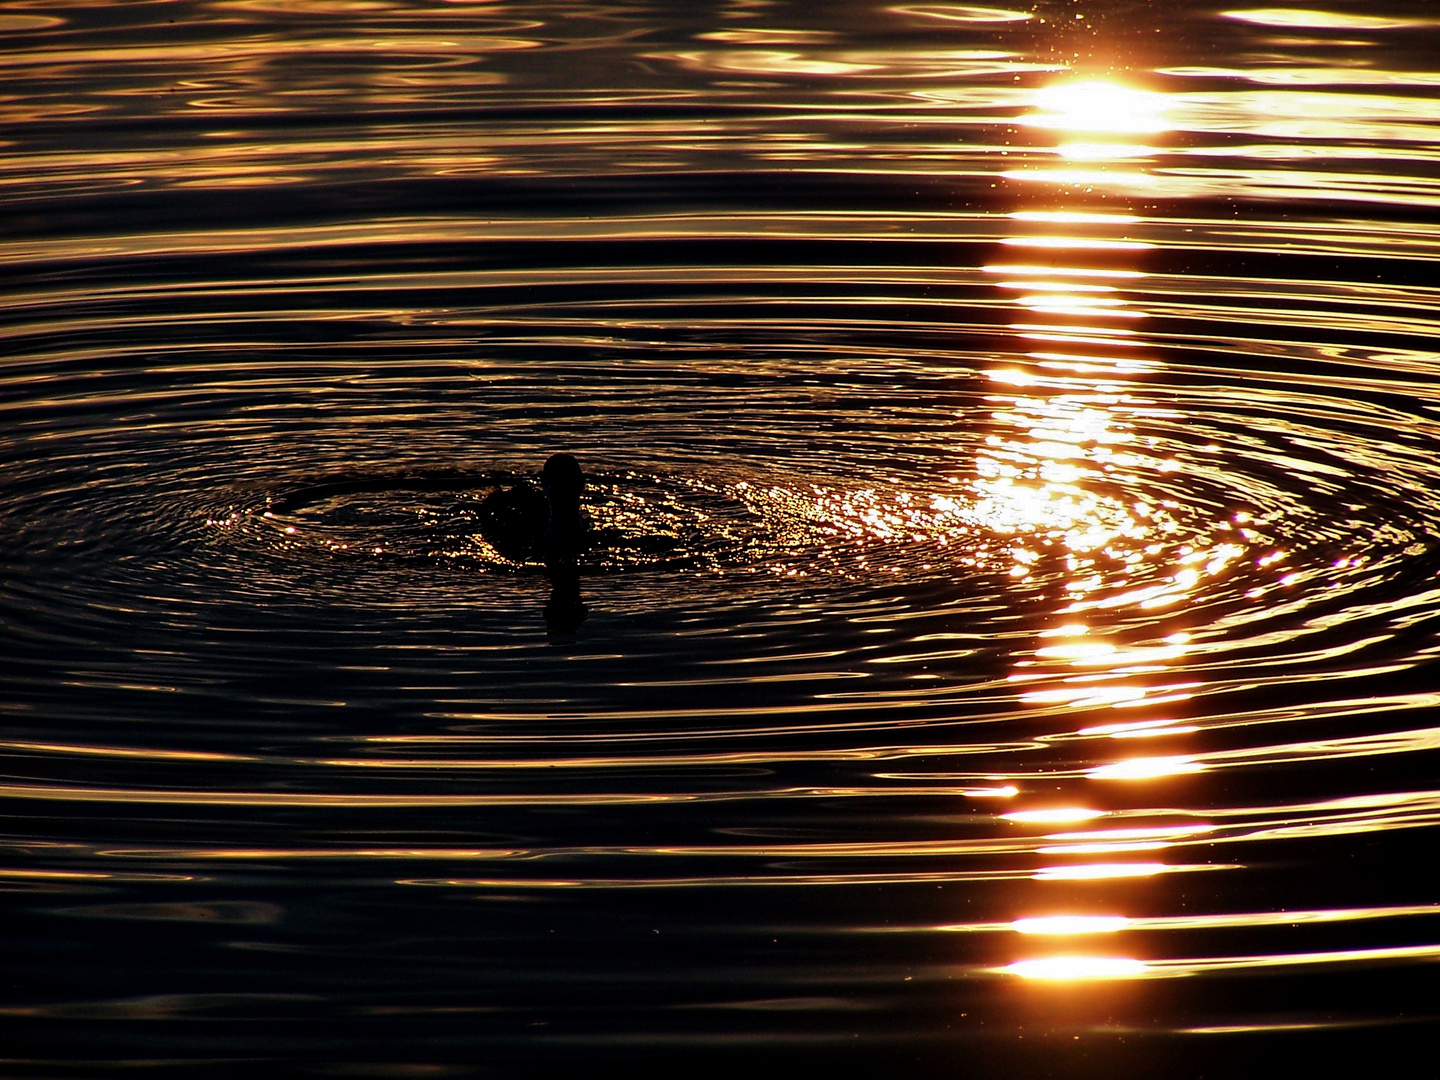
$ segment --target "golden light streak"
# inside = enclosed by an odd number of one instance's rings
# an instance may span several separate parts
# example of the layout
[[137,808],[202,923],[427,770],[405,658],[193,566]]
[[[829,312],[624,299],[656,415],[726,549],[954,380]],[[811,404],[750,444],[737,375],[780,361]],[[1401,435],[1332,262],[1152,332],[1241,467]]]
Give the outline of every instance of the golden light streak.
[[1174,720],[1159,719],[1125,723],[1118,723],[1090,726],[1079,729],[1077,734],[1083,736],[1107,736],[1113,738],[1138,738],[1155,737],[1173,734],[1193,733],[1199,730],[1197,726],[1190,724],[1182,724]]
[[1290,953],[1184,959],[1170,959],[1146,962],[1122,957],[1060,956],[1018,961],[1000,970],[1006,973],[1033,979],[1068,980],[1123,978],[1147,975],[1162,977],[1178,977],[1210,972],[1312,967],[1319,965],[1357,964],[1400,961],[1433,960],[1440,956],[1440,944],[1413,945],[1305,953]]
[[[1141,172],[1127,172],[1098,169],[1093,170],[1036,168],[1025,170],[1010,170],[1000,174],[1006,179],[1028,182],[1046,182],[1074,188],[1113,187],[1117,186],[1148,187],[1158,182],[1154,176]],[[1118,242],[1100,242],[1086,243],[1076,239],[1064,244],[1032,245],[1016,245],[1082,248],[1120,248],[1124,245]],[[1154,246],[1147,244],[1134,244],[1131,249],[1137,250]]]
[[897,14],[915,16],[949,22],[972,23],[1004,23],[1028,21],[1037,17],[1031,13],[999,8],[951,4],[899,6],[887,9]]
[[1128,927],[1132,921],[1124,916],[1096,916],[1063,915],[1055,916],[1020,918],[1011,923],[1011,929],[1021,934],[1050,935],[1073,935],[1117,932]]
[[1148,964],[1133,958],[1121,957],[1073,956],[1051,957],[1018,961],[998,970],[1005,973],[1029,979],[1067,981],[1134,978],[1148,974]]
[[1033,823],[1052,824],[1085,821],[1107,816],[1106,811],[1075,807],[1060,807],[1056,808],[1017,811],[1000,815],[1003,819],[1018,823],[1028,824]]
[[786,873],[722,876],[607,878],[419,878],[397,879],[395,884],[448,888],[486,888],[524,890],[545,889],[594,889],[598,890],[698,888],[811,887],[896,884],[977,882],[1003,880],[1013,876],[1007,872],[991,871],[943,871],[923,873],[810,874]]
[[1149,157],[1155,153],[1154,148],[1142,145],[1108,142],[1078,141],[1059,144],[1053,151],[1056,156],[1068,161],[1114,161]]
[[0,868],[0,878],[11,879],[64,880],[97,880],[112,879],[118,875],[104,872],[88,872],[53,870],[12,869]]
[[1140,347],[1144,342],[1134,339],[1136,331],[1122,327],[1066,327],[1052,324],[1030,323],[1011,323],[1010,328],[1020,332],[1022,337],[1036,341],[1051,342],[1068,346],[1083,345],[1093,345],[1108,348]]
[[1104,642],[1087,642],[1045,647],[1035,650],[1035,656],[1046,659],[1057,659],[1081,663],[1103,661],[1110,659],[1118,650],[1115,645]]
[[[1063,224],[1130,225],[1145,220],[1137,215],[1118,213],[1105,213],[1074,211],[1014,211],[1007,215],[1014,221],[1032,221]],[[1075,273],[1104,274],[1108,276],[1144,276],[1141,272],[1124,270],[1109,272],[1083,268]],[[1063,268],[1034,268],[1035,272],[1064,276],[1071,273]]]
[[1147,692],[1145,688],[1137,686],[1071,686],[1028,692],[1021,697],[1028,704],[1063,704],[1079,707],[1116,706],[1127,702],[1144,700]]
[[1160,863],[1124,862],[1120,863],[1096,863],[1046,867],[1036,870],[1032,876],[1036,880],[1113,880],[1150,877],[1173,871],[1176,867]]
[[97,802],[173,805],[382,808],[417,807],[459,807],[513,805],[626,805],[702,801],[706,797],[683,794],[601,793],[593,794],[504,794],[494,793],[467,795],[308,793],[273,791],[211,791],[88,787],[36,784],[0,784],[0,798],[9,798],[82,803]]
[[[1004,246],[1056,250],[1133,251],[1145,251],[1153,249],[1156,245],[1147,242],[1116,240],[1079,236],[1051,235],[1047,236],[1015,236],[1002,238],[999,242]],[[1014,174],[1017,179],[1047,179],[1062,182],[1081,174],[1054,170]],[[1084,182],[1114,181],[1117,174],[1099,173],[1086,173]],[[1141,182],[1148,182],[1149,178],[1145,177]]]
[[1049,85],[1037,91],[1034,97],[1036,112],[1021,119],[1026,126],[1075,132],[1101,132],[1123,134],[1152,134],[1169,129],[1165,116],[1168,106],[1167,95],[1128,87],[1118,83],[1100,80],[1088,80],[1079,82],[1062,82]]
[[105,880],[115,882],[188,882],[197,880],[193,875],[144,872],[90,872],[57,870],[11,869],[0,868],[0,879],[10,879],[56,881],[76,881]]
[[1175,846],[1169,841],[1149,840],[1147,841],[1130,841],[1079,843],[1041,847],[1036,848],[1036,854],[1048,856],[1063,855],[1122,854],[1132,852],[1159,851]]
[[262,760],[256,756],[223,753],[98,746],[14,741],[2,741],[0,749],[18,750],[58,754],[90,755],[103,757],[136,758],[151,760],[252,762]]
[[[767,750],[661,754],[632,753],[580,756],[547,756],[527,758],[438,756],[306,757],[236,755],[23,742],[0,742],[0,747],[42,753],[87,755],[166,761],[239,762],[302,767],[321,767],[375,771],[498,771],[667,768],[697,765],[738,765],[771,764],[783,761],[865,761],[903,754],[903,750],[866,747],[838,750]],[[978,786],[961,792],[976,797],[999,796],[1018,793],[1013,787]],[[1012,743],[993,746],[995,753],[1012,748]],[[366,737],[367,742],[387,742],[383,737]],[[974,753],[983,750],[978,743],[966,747]],[[497,737],[496,744],[506,746],[508,741]],[[455,745],[467,745],[462,738]],[[982,774],[976,780],[990,779]],[[405,743],[404,738],[390,741]]]
[[1436,20],[1353,14],[1292,8],[1235,9],[1219,13],[1221,17],[1262,26],[1291,29],[1387,30],[1435,24]]
[[1070,282],[1034,280],[1001,281],[996,283],[996,287],[1018,290],[1032,290],[1036,292],[1100,293],[1116,292],[1116,286],[1097,284],[1081,284]]
[[1109,738],[1124,739],[1156,738],[1160,737],[1195,733],[1201,730],[1198,726],[1187,724],[1181,725],[1154,725],[1130,727],[1124,730],[1113,731],[1109,734]]
[[1085,624],[1075,623],[1069,623],[1041,631],[1037,636],[1042,638],[1055,637],[1073,637],[1084,636],[1089,633],[1089,628]]
[[1076,920],[1073,933],[1109,932],[1108,928],[1098,923],[1093,929],[1086,929],[1087,920],[1122,920],[1124,925],[1115,928],[1136,932],[1290,926],[1352,922],[1394,918],[1432,918],[1440,916],[1440,904],[1383,907],[1282,911],[1243,912],[1140,917],[1071,915],[1028,917],[1006,922],[975,922],[934,925],[895,925],[866,927],[873,932],[900,933],[956,932],[1003,934],[1009,932],[1025,932],[1019,924],[1034,922],[1038,925],[1028,932],[1046,934],[1044,923],[1051,918],[1057,919],[1056,934],[1073,932],[1065,927],[1068,920]]
[[1210,972],[1311,967],[1321,965],[1355,964],[1394,961],[1440,959],[1440,944],[1417,944],[1412,945],[1341,950],[1325,952],[1265,954],[1259,955],[1160,960],[1151,963],[1154,974],[1165,976],[1184,976]]
[[1217,827],[1210,824],[1197,824],[1154,827],[1119,828],[1070,832],[1046,835],[1043,839],[1061,841],[1079,840],[1092,841],[1113,841],[1159,839],[1171,840],[1214,832]]
[[1132,920],[1135,928],[1160,930],[1244,927],[1290,926],[1374,920],[1373,919],[1440,916],[1440,904],[1379,907],[1253,912],[1152,917]]
[[1063,267],[1017,264],[992,264],[981,267],[982,272],[994,274],[1007,274],[1017,276],[1030,276],[1062,279],[1077,278],[1103,278],[1136,279],[1147,276],[1142,272],[1135,270],[1086,267]]
[[1189,774],[1203,771],[1206,766],[1190,757],[1171,756],[1128,759],[1093,768],[1086,773],[1090,779],[1122,780],[1141,780]]
[[[1206,728],[1266,726],[1272,724],[1309,723],[1440,708],[1440,693],[1422,692],[1410,694],[1380,694],[1370,697],[1351,697],[1273,708],[1253,708],[1235,713],[1214,713],[1205,724]],[[356,737],[356,742],[384,746],[454,747],[459,746],[506,746],[518,743],[534,745],[539,740],[551,746],[598,742],[629,744],[694,737],[698,730],[685,726],[657,726],[642,733],[602,734],[508,734],[500,730],[478,734],[377,734]],[[666,719],[709,721],[769,715],[761,708],[737,708],[733,710],[628,710],[605,714],[605,719],[660,721]],[[707,727],[703,731],[721,737],[772,737],[814,732],[814,727],[801,724],[776,724],[760,727]],[[510,724],[532,724],[547,718],[545,713],[495,713],[435,713],[441,717],[502,728]],[[877,723],[838,724],[831,730],[873,730]],[[1187,682],[1151,688],[1166,691],[1201,685]],[[1011,675],[1006,678],[1012,683],[1041,675]],[[995,743],[996,750],[1013,743]],[[996,779],[988,774],[974,779]],[[1386,795],[1377,798],[1409,798]]]

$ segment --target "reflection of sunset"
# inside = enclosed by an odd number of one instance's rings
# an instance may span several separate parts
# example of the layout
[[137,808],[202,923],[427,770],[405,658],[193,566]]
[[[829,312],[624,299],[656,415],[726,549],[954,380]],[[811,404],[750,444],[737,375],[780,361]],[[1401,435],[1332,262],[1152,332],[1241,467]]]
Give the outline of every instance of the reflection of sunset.
[[1165,873],[1176,868],[1162,863],[1123,862],[1119,863],[1096,863],[1043,867],[1034,873],[1035,880],[1068,880],[1072,881],[1091,880],[1097,881],[1106,880],[1151,877]]
[[1167,841],[1151,840],[1130,840],[1126,841],[1079,843],[1070,843],[1054,846],[1037,848],[1036,853],[1040,855],[1081,855],[1118,854],[1145,851],[1158,851],[1174,846]]
[[1063,980],[1108,979],[1134,977],[1145,974],[1148,969],[1144,962],[1132,958],[1081,956],[1058,956],[1014,962],[1002,970],[1007,973],[1030,979]]
[[1134,842],[1154,840],[1173,840],[1207,834],[1215,830],[1215,826],[1207,824],[1149,827],[1120,828],[1079,831],[1050,835],[1045,839],[1071,841],[1083,841]]
[[[1431,960],[1440,955],[1440,946],[1422,944],[1393,947],[1366,948],[1307,953],[1292,953],[1158,960],[1149,963],[1122,957],[1059,956],[1017,961],[1000,970],[1005,973],[1033,979],[1066,980],[1121,978],[1142,976],[1179,977],[1202,973],[1313,967],[1319,965],[1349,965],[1372,964],[1378,961]],[[1267,1031],[1267,1025],[1258,1024],[1229,1030]]]
[[1390,30],[1433,24],[1432,20],[1387,16],[1365,15],[1290,8],[1262,8],[1256,9],[1227,11],[1220,13],[1222,17],[1263,26],[1292,29]]
[[1086,821],[1105,816],[1104,811],[1075,807],[1057,807],[1055,808],[1018,811],[1001,815],[1007,820],[1019,823],[1039,823],[1048,824]]
[[[1247,548],[1184,523],[1180,515],[1189,509],[1171,499],[1127,499],[1114,484],[1180,470],[1181,464],[1137,438],[1131,418],[1167,415],[1138,395],[1107,386],[1085,391],[1083,379],[1030,376],[1003,368],[989,373],[995,382],[1024,391],[990,399],[1001,408],[991,415],[999,429],[977,456],[971,514],[992,532],[1018,534],[1026,539],[1012,548],[1013,576],[1027,577],[1043,557],[1068,573],[1066,614],[1131,607],[1147,611],[1186,601],[1202,581],[1224,577]],[[1125,649],[1102,639],[1045,646],[1038,656],[1080,665],[1162,662],[1184,654],[1184,642],[1174,638],[1161,645]],[[1017,303],[1071,318],[1107,317],[1111,312],[1072,294],[1053,304],[1021,298]],[[1209,527],[1224,534],[1230,527],[1223,521]]]
[[1113,738],[1145,738],[1192,733],[1199,730],[1196,726],[1171,720],[1159,719],[1125,723],[1104,724],[1081,728],[1078,733],[1083,736],[1107,736]]
[[1025,118],[1024,123],[1034,127],[1086,133],[1094,132],[1146,134],[1167,130],[1165,121],[1166,97],[1161,94],[1127,87],[1117,83],[1093,80],[1074,83],[1069,82],[1052,84],[1037,91],[1034,98],[1035,112]]
[[[1052,154],[1068,164],[1062,168],[1016,169],[1005,174],[1009,180],[1040,181],[1079,190],[1106,189],[1144,189],[1154,185],[1157,179],[1142,168],[1110,169],[1106,163],[1130,162],[1139,166],[1158,151],[1135,137],[1160,133],[1169,129],[1166,113],[1170,102],[1166,95],[1101,80],[1054,83],[1035,92],[1032,111],[1019,121],[1028,128],[1059,133],[1063,140],[1051,149]],[[1097,167],[1080,167],[1091,162]]]
[[[1152,249],[1126,232],[1140,221],[1134,214],[1055,208],[1011,213],[1018,232],[1003,243],[1042,255],[986,267],[1020,319],[1011,329],[1060,347],[1027,355],[1028,364],[989,372],[1004,393],[991,398],[998,430],[976,456],[976,503],[993,526],[1026,536],[1015,548],[1016,567],[1026,576],[1043,558],[1064,574],[1053,611],[1058,622],[1037,632],[1037,642],[1011,675],[1023,703],[1042,708],[1082,711],[1101,709],[1151,710],[1184,702],[1198,683],[1154,678],[1192,649],[1191,635],[1180,629],[1142,641],[1126,641],[1104,622],[1110,615],[1164,610],[1188,601],[1202,583],[1225,577],[1248,548],[1233,541],[1228,523],[1201,520],[1157,480],[1184,468],[1146,428],[1156,417],[1179,418],[1133,384],[1159,365],[1141,354],[1137,328],[1147,313],[1131,299],[1143,271],[1122,263]],[[1144,171],[1109,171],[1105,162],[1141,163],[1153,151],[1131,137],[1165,130],[1163,96],[1110,83],[1053,84],[1037,93],[1027,126],[1081,135],[1053,152],[1069,162],[1095,162],[1098,169],[1025,169],[1008,175],[1075,187],[1142,188],[1153,181]],[[1034,869],[1036,889],[1049,882],[1132,882],[1190,868],[1153,861],[1093,861],[1161,851],[1213,827],[1209,825],[1095,829],[1050,834],[1034,854],[1079,861]],[[1002,970],[1024,978],[1055,981],[1127,978],[1147,974],[1147,964],[1129,957],[1055,956],[1019,959]],[[1089,780],[1159,780],[1203,769],[1189,756],[1129,758],[1091,766],[1082,773]],[[1118,932],[1131,924],[1124,916],[1058,915],[1016,919],[1011,928],[1026,935],[1074,935]],[[1124,736],[1186,730],[1171,716],[1144,716],[1132,721],[1084,726],[1084,734]],[[1073,825],[1085,819],[1024,810],[1005,816],[1011,820]],[[1045,266],[1045,255],[1068,265]]]
[[[1207,465],[1168,434],[1188,422],[1183,408],[1146,386],[1165,366],[1146,349],[1147,273],[1135,263],[1156,249],[1138,214],[1121,205],[1103,212],[1056,202],[1011,212],[1012,234],[1000,240],[1001,255],[984,268],[1013,317],[1008,327],[1035,350],[986,371],[991,384],[989,434],[975,456],[971,511],[983,528],[1010,538],[1011,575],[1019,582],[1055,582],[1049,625],[1037,627],[1031,648],[1017,650],[1009,679],[1020,702],[1046,715],[1074,717],[1051,737],[1057,745],[1077,738],[1102,756],[1067,773],[1088,791],[1070,791],[1071,807],[1024,807],[1002,816],[1013,823],[1056,826],[1031,852],[1047,862],[1029,873],[1039,902],[1052,905],[1051,891],[1088,889],[1110,900],[1166,874],[1231,868],[1211,861],[1160,862],[1162,852],[1232,839],[1212,822],[1084,828],[1095,817],[1124,823],[1128,812],[1081,809],[1131,785],[1166,786],[1242,759],[1242,752],[1135,755],[1135,742],[1105,744],[1132,753],[1104,755],[1100,739],[1166,739],[1164,749],[1188,750],[1182,739],[1201,730],[1183,716],[1203,682],[1174,670],[1207,647],[1188,614],[1195,600],[1229,589],[1250,599],[1303,578],[1258,514],[1205,501],[1193,489],[1211,481]],[[1048,183],[1056,190],[1118,196],[1175,182],[1147,165],[1160,152],[1143,138],[1168,130],[1168,97],[1109,82],[1056,83],[1037,92],[1022,125],[1054,136],[1049,166],[1026,166],[1004,174],[1007,179]],[[1001,971],[1028,979],[1062,981],[1179,974],[1228,964],[1265,966],[1265,958],[1145,962],[1129,956],[1021,956]],[[1165,922],[1067,913],[1014,919],[1008,928],[1028,937],[1106,934]],[[1266,579],[1248,590],[1234,578],[1258,572]],[[1136,621],[1149,626],[1144,636],[1125,632]],[[1105,720],[1110,710],[1126,710],[1123,719]]]
[[1012,923],[1012,929],[1018,933],[1045,935],[1071,935],[1115,932],[1125,928],[1131,923],[1128,918],[1121,916],[1088,916],[1068,915],[1058,916],[1019,918]]
[[1167,757],[1137,758],[1124,760],[1091,769],[1088,774],[1093,779],[1112,779],[1139,780],[1181,775],[1203,771],[1204,765],[1186,757]]

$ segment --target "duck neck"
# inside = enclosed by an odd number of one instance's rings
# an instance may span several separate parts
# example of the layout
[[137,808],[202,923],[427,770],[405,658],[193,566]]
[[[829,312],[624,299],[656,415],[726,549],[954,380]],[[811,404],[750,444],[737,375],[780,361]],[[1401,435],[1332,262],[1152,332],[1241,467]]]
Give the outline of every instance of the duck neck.
[[547,491],[549,518],[546,533],[546,539],[550,544],[572,545],[578,540],[581,529],[578,493]]

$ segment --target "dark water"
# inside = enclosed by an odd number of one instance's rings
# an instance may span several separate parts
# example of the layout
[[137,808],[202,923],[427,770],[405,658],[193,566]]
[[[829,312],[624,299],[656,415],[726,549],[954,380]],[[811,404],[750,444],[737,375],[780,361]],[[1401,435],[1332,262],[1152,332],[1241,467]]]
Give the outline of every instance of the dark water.
[[[0,7],[0,634],[0,886],[5,898],[0,1050],[5,1075],[227,1074],[458,1075],[667,1060],[685,1067],[900,1061],[940,1073],[1171,1074],[1354,1043],[1382,1049],[1434,1034],[1440,909],[1434,885],[1440,539],[1440,289],[1440,11],[1420,1],[1222,10],[1199,4],[555,4],[181,2]],[[596,534],[566,616],[540,565],[509,562],[480,534],[479,502],[560,448],[583,461]]]

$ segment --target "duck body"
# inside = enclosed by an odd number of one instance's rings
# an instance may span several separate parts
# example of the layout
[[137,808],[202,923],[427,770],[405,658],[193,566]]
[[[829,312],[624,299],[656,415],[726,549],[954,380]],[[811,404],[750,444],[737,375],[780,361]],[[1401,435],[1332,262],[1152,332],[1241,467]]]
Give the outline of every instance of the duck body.
[[548,523],[549,509],[544,493],[529,483],[523,482],[507,489],[497,489],[485,497],[478,510],[481,534],[500,554],[510,561],[522,563],[538,557]]

